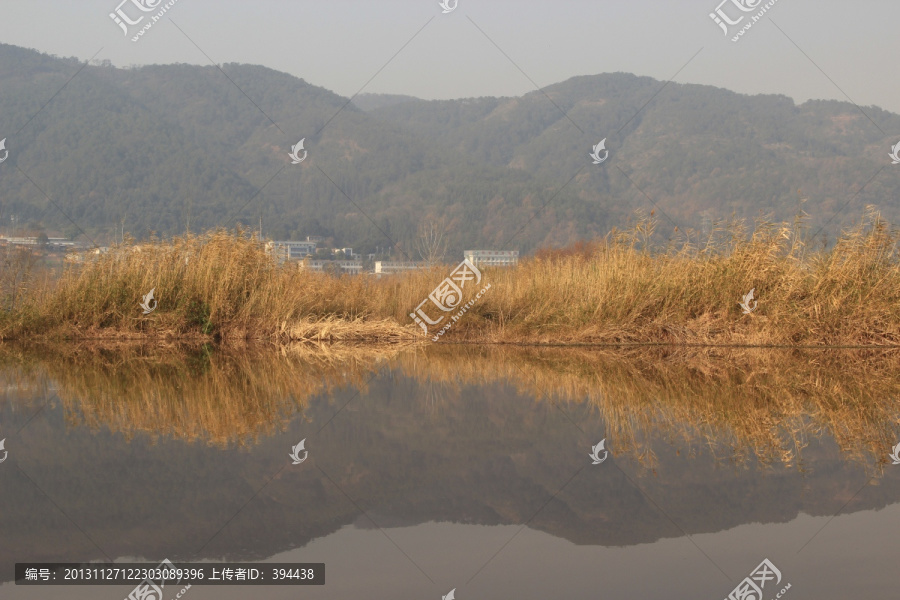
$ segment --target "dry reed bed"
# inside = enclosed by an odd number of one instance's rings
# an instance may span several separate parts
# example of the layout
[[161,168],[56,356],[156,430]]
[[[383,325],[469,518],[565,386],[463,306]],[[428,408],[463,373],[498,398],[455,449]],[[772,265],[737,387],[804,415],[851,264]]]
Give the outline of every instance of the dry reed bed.
[[[718,227],[701,246],[690,235],[660,248],[650,247],[655,221],[647,217],[627,232],[613,232],[602,240],[559,251],[544,251],[513,269],[485,269],[483,284],[490,281],[492,289],[444,336],[442,340],[546,344],[663,343],[795,345],[900,345],[900,264],[897,259],[898,232],[871,210],[856,228],[842,236],[830,250],[811,250],[802,242],[802,221],[791,224],[758,223],[750,236],[739,221]],[[0,314],[0,339],[129,337],[242,339],[397,342],[426,339],[408,315],[451,270],[449,265],[387,278],[335,276],[301,271],[294,265],[276,265],[252,237],[243,232],[216,232],[142,244],[127,244],[70,269],[53,285],[20,285],[11,309]],[[744,316],[737,301],[755,287],[759,309]],[[144,316],[138,302],[153,287],[159,308]]]

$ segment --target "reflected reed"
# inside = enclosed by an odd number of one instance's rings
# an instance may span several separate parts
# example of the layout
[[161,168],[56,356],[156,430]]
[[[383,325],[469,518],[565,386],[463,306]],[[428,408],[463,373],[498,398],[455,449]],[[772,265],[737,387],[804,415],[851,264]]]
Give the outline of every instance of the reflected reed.
[[727,460],[802,466],[802,453],[810,438],[832,437],[849,459],[880,465],[900,434],[900,353],[888,350],[847,351],[695,348],[570,349],[445,345],[401,349],[394,345],[364,346],[302,344],[216,348],[209,346],[150,347],[141,345],[20,347],[0,345],[0,375],[20,396],[15,403],[28,402],[26,389],[38,396],[54,385],[72,426],[103,427],[130,435],[140,432],[219,445],[249,444],[260,437],[281,429],[315,397],[330,396],[341,388],[365,389],[367,383],[381,368],[415,380],[419,390],[414,401],[453,403],[458,394],[442,392],[464,385],[509,384],[523,396],[554,403],[570,416],[588,410],[599,414],[605,422],[610,446],[617,455],[629,455],[652,467],[651,437],[660,435],[694,449],[705,447]]

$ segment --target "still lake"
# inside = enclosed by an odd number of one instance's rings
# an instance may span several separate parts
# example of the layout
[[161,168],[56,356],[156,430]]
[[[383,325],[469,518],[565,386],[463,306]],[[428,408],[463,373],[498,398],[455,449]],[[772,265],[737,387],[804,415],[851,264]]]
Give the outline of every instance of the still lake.
[[[324,347],[216,349],[211,347],[9,348],[0,349],[0,433],[9,456],[0,465],[0,598],[47,599],[125,599],[133,586],[15,586],[15,562],[290,562],[326,563],[325,586],[192,586],[184,599],[439,599],[455,588],[455,599],[724,599],[767,558],[782,578],[764,583],[763,598],[801,599],[890,598],[900,595],[900,467],[887,457],[900,438],[900,358],[896,352],[680,349],[515,349],[442,345],[413,349]],[[303,439],[307,458],[296,466],[288,454]],[[604,439],[599,465],[588,455]],[[167,586],[165,600],[181,589]]]

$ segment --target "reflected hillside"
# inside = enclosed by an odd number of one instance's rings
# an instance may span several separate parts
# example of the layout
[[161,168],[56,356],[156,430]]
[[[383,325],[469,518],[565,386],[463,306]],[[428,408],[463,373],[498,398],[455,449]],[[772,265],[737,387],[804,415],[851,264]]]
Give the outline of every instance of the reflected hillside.
[[[898,433],[896,359],[889,354],[700,350],[563,350],[444,346],[408,350],[304,346],[223,352],[210,348],[172,347],[162,354],[139,347],[12,350],[4,345],[2,372],[19,387],[0,408],[10,458],[0,470],[4,493],[0,522],[6,544],[0,551],[0,565],[27,560],[90,560],[107,555],[182,560],[224,557],[260,560],[350,526],[391,528],[434,521],[494,525],[524,524],[578,544],[630,545],[695,533],[720,531],[748,523],[787,523],[801,514],[824,516],[883,508],[900,499],[900,468],[881,469],[890,436]],[[605,436],[613,455],[602,466],[589,467],[588,448]],[[287,452],[303,438],[310,460],[293,467]],[[17,432],[40,404],[48,406]]]
[[51,381],[64,407],[68,424],[96,429],[102,427],[131,436],[138,432],[221,445],[247,443],[280,429],[313,398],[347,388],[362,390],[379,369],[417,380],[427,392],[412,399],[430,405],[460,386],[511,384],[522,396],[553,403],[567,413],[588,408],[606,422],[606,434],[615,453],[639,458],[644,466],[653,467],[656,459],[647,441],[654,431],[689,447],[707,447],[721,457],[739,462],[753,457],[763,463],[798,464],[810,437],[832,436],[848,458],[872,464],[881,463],[900,433],[900,353],[888,351],[850,351],[641,347],[608,349],[562,349],[440,345],[403,350],[393,347],[297,344],[222,350],[207,346],[176,346],[163,350],[134,346],[97,347],[57,346],[35,349],[0,347],[0,363],[8,388],[42,394]]

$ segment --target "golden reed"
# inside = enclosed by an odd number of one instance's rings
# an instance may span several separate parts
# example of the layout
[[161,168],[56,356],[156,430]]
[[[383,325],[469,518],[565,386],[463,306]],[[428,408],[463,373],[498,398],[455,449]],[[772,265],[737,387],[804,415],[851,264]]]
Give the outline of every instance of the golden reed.
[[[484,269],[484,279],[492,286],[441,341],[547,344],[713,344],[813,346],[900,344],[900,264],[897,253],[898,232],[871,210],[830,248],[811,249],[804,239],[803,219],[781,224],[760,221],[749,235],[741,221],[718,224],[702,243],[695,234],[680,235],[661,247],[651,247],[656,224],[652,216],[642,219],[629,231],[612,231],[606,238],[560,250],[542,250],[513,269]],[[381,279],[365,276],[335,276],[298,270],[295,264],[277,265],[248,231],[220,231],[140,244],[129,242],[71,267],[52,283],[36,277],[5,291],[6,310],[0,313],[0,339],[171,338],[259,339],[277,341],[411,342],[428,340],[409,315],[451,270],[450,264]],[[143,315],[138,302],[152,288],[159,303],[154,313]],[[759,305],[752,314],[744,314],[738,302],[753,288]]]

